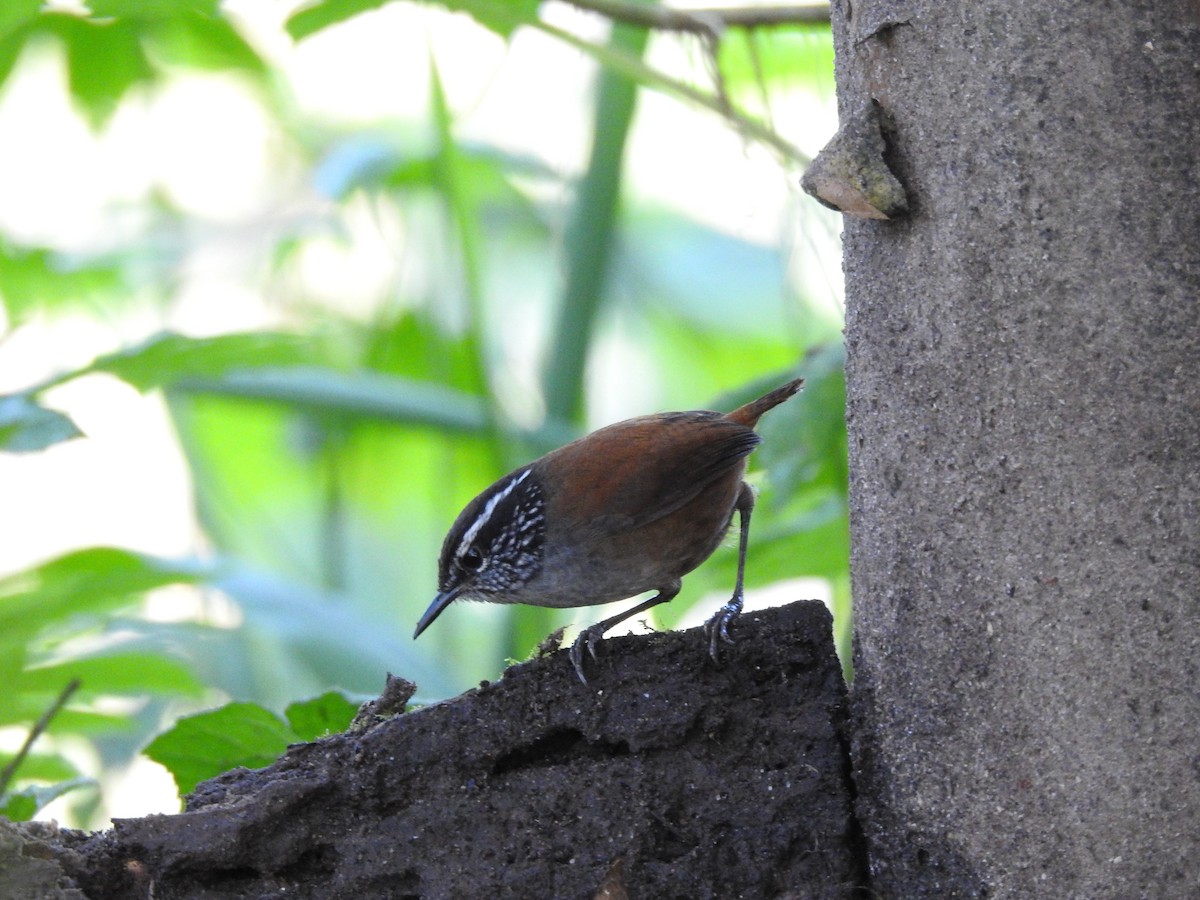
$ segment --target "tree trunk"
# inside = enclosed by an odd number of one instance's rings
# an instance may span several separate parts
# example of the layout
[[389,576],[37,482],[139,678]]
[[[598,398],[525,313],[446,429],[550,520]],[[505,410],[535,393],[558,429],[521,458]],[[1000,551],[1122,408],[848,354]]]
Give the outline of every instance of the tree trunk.
[[910,214],[893,222],[847,220],[845,235],[853,586],[857,615],[855,763],[875,888],[881,896],[1116,897],[1200,895],[1200,325],[1200,4],[1190,0],[1047,4],[1020,0],[844,0],[833,9],[843,116],[874,99],[884,115],[888,162],[907,190]]

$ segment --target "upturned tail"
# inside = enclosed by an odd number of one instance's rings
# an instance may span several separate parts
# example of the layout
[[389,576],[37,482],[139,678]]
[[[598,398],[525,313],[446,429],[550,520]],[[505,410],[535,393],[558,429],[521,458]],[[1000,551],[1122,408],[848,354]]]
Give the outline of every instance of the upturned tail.
[[758,399],[744,405],[728,414],[726,418],[740,424],[753,428],[764,413],[787,400],[802,389],[804,382],[804,378],[798,378],[771,391]]

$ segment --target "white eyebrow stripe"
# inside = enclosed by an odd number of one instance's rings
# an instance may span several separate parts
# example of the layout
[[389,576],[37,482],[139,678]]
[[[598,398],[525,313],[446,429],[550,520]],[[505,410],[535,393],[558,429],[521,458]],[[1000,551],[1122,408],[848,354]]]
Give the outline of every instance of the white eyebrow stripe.
[[456,558],[461,557],[472,544],[482,529],[490,519],[497,505],[510,495],[525,479],[531,473],[531,468],[526,468],[520,475],[514,478],[508,485],[489,500],[479,515],[464,534],[455,553]]

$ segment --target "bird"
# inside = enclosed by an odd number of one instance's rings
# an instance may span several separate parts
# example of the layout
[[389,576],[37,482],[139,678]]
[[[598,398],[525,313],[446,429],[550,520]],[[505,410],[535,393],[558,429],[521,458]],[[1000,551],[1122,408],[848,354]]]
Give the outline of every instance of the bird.
[[447,532],[438,561],[438,593],[416,625],[414,640],[457,599],[563,608],[589,606],[630,598],[653,589],[657,593],[627,610],[582,630],[568,652],[577,677],[585,684],[584,649],[595,661],[597,641],[616,624],[677,596],[683,578],[716,551],[738,512],[740,529],[734,594],[705,625],[710,656],[717,661],[719,642],[733,643],[728,630],[742,612],[744,574],[754,491],[744,479],[748,455],[763,441],[754,429],[762,415],[799,392],[805,381],[799,377],[728,413],[704,410],[659,413],[633,418],[603,427],[506,474],[467,504]]

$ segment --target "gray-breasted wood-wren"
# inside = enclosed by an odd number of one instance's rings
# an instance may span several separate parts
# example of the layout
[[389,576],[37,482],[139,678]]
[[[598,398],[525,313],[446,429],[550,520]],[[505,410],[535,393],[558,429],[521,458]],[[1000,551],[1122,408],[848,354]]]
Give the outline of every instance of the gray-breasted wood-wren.
[[438,593],[416,626],[415,639],[457,598],[561,608],[596,605],[656,590],[652,597],[581,632],[569,653],[577,674],[584,683],[583,646],[594,657],[599,638],[619,622],[678,595],[682,578],[711,555],[723,539],[736,510],[741,518],[736,584],[732,597],[706,625],[711,655],[716,658],[719,641],[731,642],[728,629],[742,610],[744,569],[754,492],[743,479],[747,457],[763,439],[753,430],[763,414],[800,391],[804,379],[796,379],[729,413],[709,411],[670,412],[634,418],[606,426],[509,473],[472,500],[459,515],[445,538],[439,561]]

